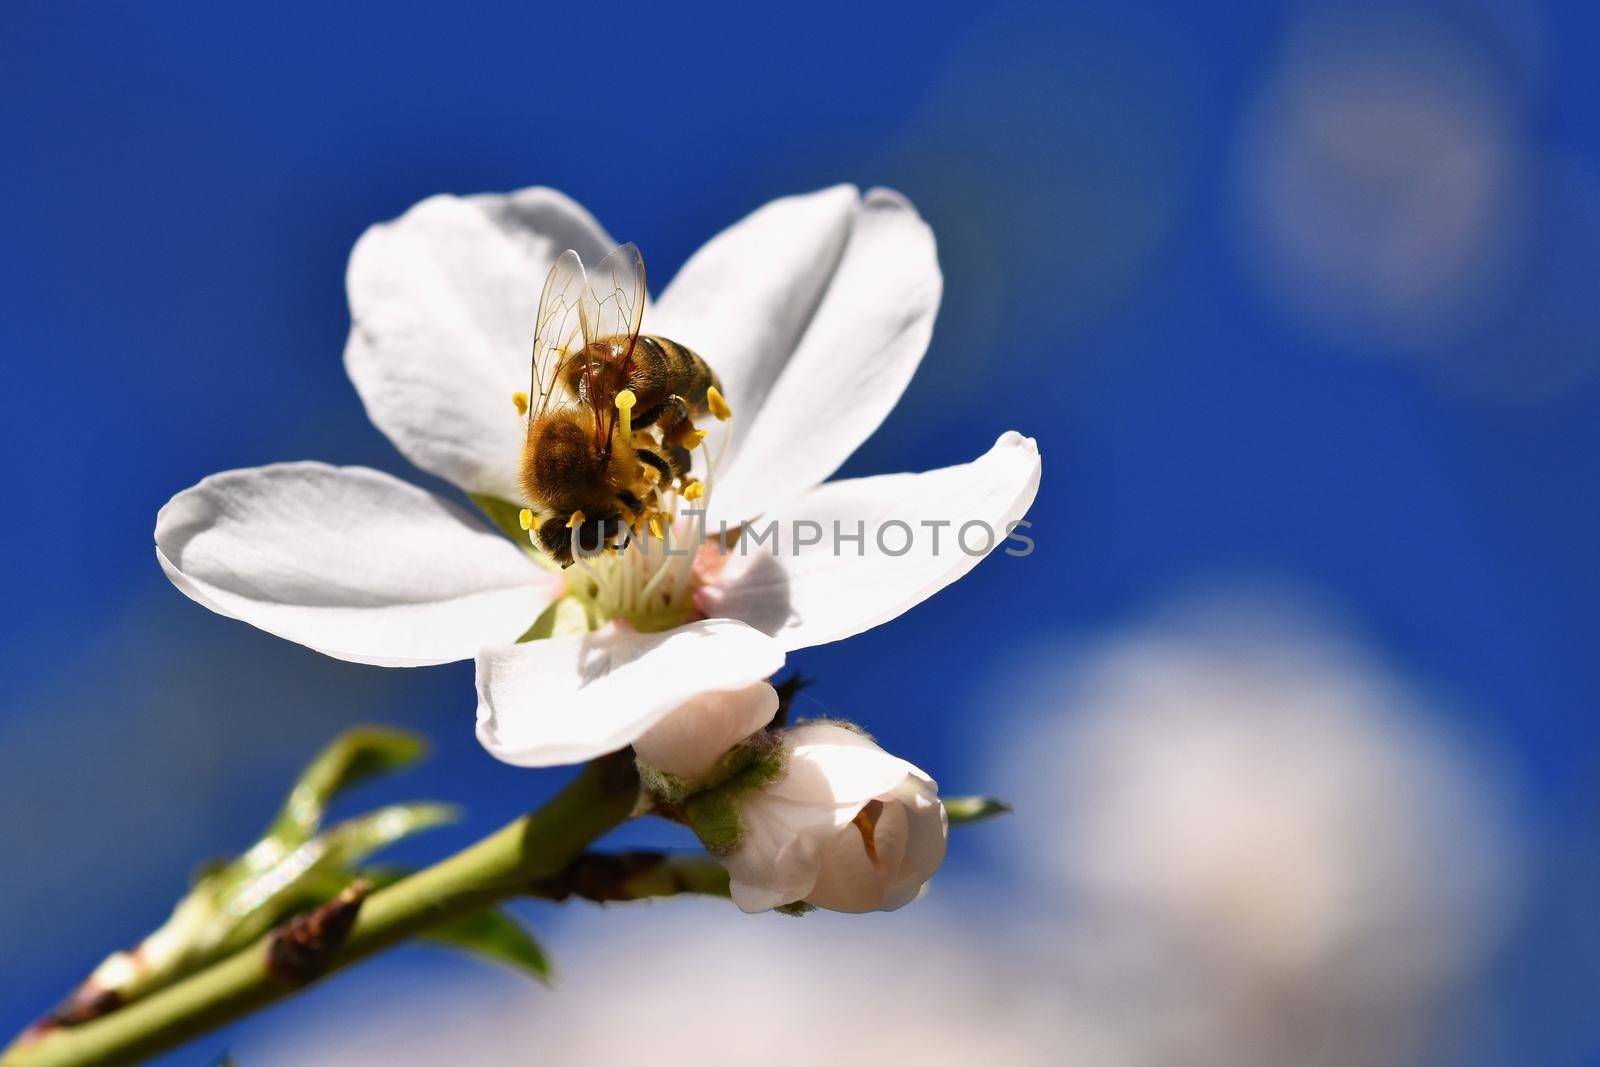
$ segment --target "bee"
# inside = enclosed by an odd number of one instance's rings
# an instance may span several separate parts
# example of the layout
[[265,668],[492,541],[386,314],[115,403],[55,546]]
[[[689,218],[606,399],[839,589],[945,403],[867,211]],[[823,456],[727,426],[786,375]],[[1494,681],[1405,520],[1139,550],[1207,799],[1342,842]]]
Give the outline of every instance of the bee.
[[644,265],[638,249],[632,243],[615,248],[589,273],[575,250],[565,251],[550,269],[540,300],[532,357],[531,405],[520,465],[520,484],[535,518],[523,517],[541,547],[565,568],[573,562],[574,546],[586,553],[622,546],[629,531],[636,531],[653,512],[661,489],[676,481],[689,492],[690,450],[702,437],[692,421],[704,415],[729,416],[717,376],[700,356],[670,339],[639,334],[646,291]]

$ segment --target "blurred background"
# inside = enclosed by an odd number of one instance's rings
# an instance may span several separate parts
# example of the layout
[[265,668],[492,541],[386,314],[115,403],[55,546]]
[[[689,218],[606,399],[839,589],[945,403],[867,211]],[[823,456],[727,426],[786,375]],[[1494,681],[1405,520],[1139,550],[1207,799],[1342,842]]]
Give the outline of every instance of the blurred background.
[[[169,587],[152,557],[154,515],[171,494],[220,469],[309,457],[415,475],[369,423],[343,373],[345,257],[362,229],[429,195],[556,185],[645,252],[657,289],[701,242],[770,198],[846,180],[902,189],[934,226],[947,287],[931,350],[901,407],[841,473],[853,475],[965,462],[1010,427],[1036,436],[1046,461],[1028,559],[998,555],[929,603],[863,637],[792,657],[815,683],[799,711],[855,717],[952,792],[995,792],[1016,802],[1016,816],[954,835],[948,865],[923,901],[891,916],[744,917],[712,901],[522,907],[557,957],[558,990],[428,948],[406,948],[161,1061],[172,1064],[509,1064],[647,1059],[660,1063],[1484,1064],[1600,1062],[1600,716],[1596,716],[1600,510],[1600,16],[1592,5],[1518,2],[1278,4],[916,4],[862,8],[404,5],[383,13],[287,3],[254,20],[202,5],[6,5],[0,37],[4,309],[5,639],[0,645],[0,1028],[13,1032],[165,915],[197,861],[248,844],[305,758],[345,725],[379,720],[425,731],[436,751],[424,768],[362,790],[352,807],[417,796],[464,802],[469,818],[396,849],[395,860],[428,863],[537,803],[566,777],[497,765],[474,742],[471,665],[400,671],[337,663],[206,612]],[[688,845],[668,828],[629,828],[622,841]]]

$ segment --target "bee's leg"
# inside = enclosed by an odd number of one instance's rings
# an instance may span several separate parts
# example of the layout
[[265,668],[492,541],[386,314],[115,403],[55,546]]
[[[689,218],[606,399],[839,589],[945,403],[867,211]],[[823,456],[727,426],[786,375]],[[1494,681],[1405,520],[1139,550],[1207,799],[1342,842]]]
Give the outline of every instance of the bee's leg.
[[537,532],[539,542],[546,552],[550,554],[561,567],[566,568],[573,563],[572,540],[573,531],[563,519],[552,517],[540,525]]
[[649,408],[634,414],[633,423],[635,427],[655,426],[660,429],[663,439],[680,423],[688,418],[689,410],[687,403],[680,395],[673,394]]
[[661,444],[648,447],[636,446],[636,454],[640,460],[657,470],[660,474],[661,485],[665,486],[676,480],[688,478],[692,463],[692,458],[688,449],[676,444]]
[[692,458],[688,449],[676,444],[667,444],[662,447],[673,479],[682,479],[688,477],[692,464]]
[[669,480],[674,476],[670,462],[651,447],[636,446],[636,454],[640,461],[650,466],[659,472],[662,483]]

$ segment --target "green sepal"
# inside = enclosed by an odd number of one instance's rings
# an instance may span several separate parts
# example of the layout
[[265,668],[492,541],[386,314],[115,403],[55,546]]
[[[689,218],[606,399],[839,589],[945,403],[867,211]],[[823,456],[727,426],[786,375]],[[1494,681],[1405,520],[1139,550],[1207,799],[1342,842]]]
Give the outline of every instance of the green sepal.
[[707,851],[717,856],[724,856],[735,849],[742,837],[743,829],[736,799],[723,790],[713,790],[689,798],[685,805],[685,813],[691,828]]
[[521,643],[548,638],[579,635],[590,632],[595,626],[585,603],[571,596],[563,596],[548,607],[517,641]]
[[718,784],[698,787],[682,802],[688,823],[706,849],[715,855],[725,855],[736,847],[744,834],[739,803],[743,798],[770,785],[782,775],[786,762],[787,752],[777,734],[763,731],[746,740],[729,752],[705,780]]
[[968,825],[988,820],[1012,812],[1014,808],[1010,804],[990,796],[962,796],[943,799],[949,826]]

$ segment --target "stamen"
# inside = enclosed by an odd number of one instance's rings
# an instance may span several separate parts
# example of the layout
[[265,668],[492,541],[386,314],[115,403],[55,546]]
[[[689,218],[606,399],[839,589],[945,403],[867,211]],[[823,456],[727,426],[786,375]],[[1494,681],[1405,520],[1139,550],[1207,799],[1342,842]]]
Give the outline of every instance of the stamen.
[[526,416],[529,409],[529,399],[528,394],[518,391],[513,394],[512,399],[519,416]]
[[690,479],[684,484],[681,495],[684,499],[691,502],[699,500],[704,494],[705,488],[703,483],[695,479]]
[[532,529],[534,521],[534,515],[531,509],[524,508],[519,511],[519,524],[521,529],[528,532]]
[[621,434],[626,439],[631,439],[633,435],[631,423],[631,412],[637,401],[636,395],[630,389],[623,389],[617,395],[614,402],[620,413],[621,419]]
[[721,421],[725,421],[731,418],[732,412],[726,400],[716,386],[710,386],[707,391],[707,405],[714,417]]
[[567,529],[575,529],[582,525],[586,518],[586,514],[581,510],[577,510],[572,513],[566,525]]
[[700,445],[707,436],[707,432],[691,427],[677,434],[677,443],[691,451]]
[[665,540],[664,535],[662,522],[660,513],[656,513],[649,516],[648,523],[651,534],[658,540]]

